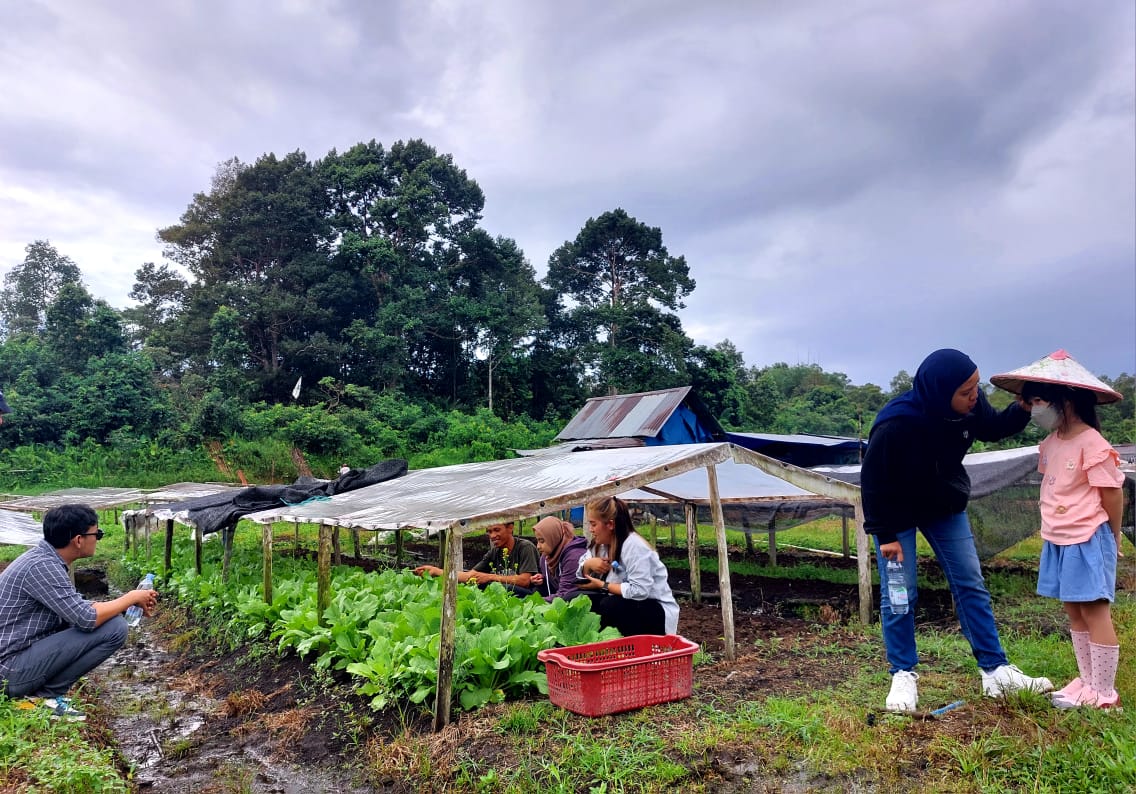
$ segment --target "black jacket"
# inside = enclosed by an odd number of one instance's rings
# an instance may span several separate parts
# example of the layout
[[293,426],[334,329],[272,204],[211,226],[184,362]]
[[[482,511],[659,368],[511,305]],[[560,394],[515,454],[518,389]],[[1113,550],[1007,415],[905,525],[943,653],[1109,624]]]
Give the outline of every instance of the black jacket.
[[970,414],[954,419],[896,415],[873,427],[861,469],[861,483],[866,532],[877,536],[881,543],[894,542],[899,532],[956,514],[966,509],[970,493],[970,479],[961,461],[974,441],[996,441],[1018,433],[1028,424],[1030,415],[1015,403],[998,413],[980,391],[976,406]]

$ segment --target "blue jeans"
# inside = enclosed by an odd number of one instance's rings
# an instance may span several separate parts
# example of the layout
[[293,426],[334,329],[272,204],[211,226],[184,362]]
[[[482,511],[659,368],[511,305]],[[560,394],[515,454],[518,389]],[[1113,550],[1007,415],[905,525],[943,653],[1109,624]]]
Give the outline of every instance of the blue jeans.
[[[1008,662],[1000,641],[991,605],[991,596],[986,588],[966,511],[919,527],[931,547],[949,584],[961,630],[968,641],[980,669],[988,672]],[[914,668],[918,662],[915,633],[915,610],[917,602],[916,528],[899,532],[897,538],[903,550],[903,564],[910,606],[907,614],[892,614],[886,586],[881,586],[881,617],[882,631],[891,673]],[[880,541],[876,537],[877,563],[883,581],[886,561],[879,553]]]
[[127,624],[122,616],[114,616],[89,633],[73,628],[68,628],[41,639],[7,661],[5,679],[7,696],[13,698],[29,695],[43,697],[64,696],[78,679],[100,664],[125,644],[127,637]]

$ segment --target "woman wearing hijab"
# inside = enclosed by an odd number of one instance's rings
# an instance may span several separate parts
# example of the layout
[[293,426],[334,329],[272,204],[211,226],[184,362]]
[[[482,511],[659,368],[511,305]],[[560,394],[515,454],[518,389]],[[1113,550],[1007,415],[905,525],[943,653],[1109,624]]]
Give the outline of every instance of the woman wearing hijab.
[[539,562],[540,572],[531,580],[544,595],[546,601],[550,602],[558,596],[567,601],[582,593],[575,583],[575,576],[579,561],[588,548],[584,538],[575,535],[573,525],[554,516],[548,516],[538,521],[534,528],[537,549],[541,556]]
[[892,612],[886,586],[881,588],[881,624],[893,683],[885,703],[889,711],[913,711],[917,709],[915,614],[917,596],[916,529],[920,530],[931,547],[950,586],[962,632],[970,644],[980,670],[983,693],[994,698],[1019,690],[1044,692],[1053,688],[1048,678],[1031,678],[1009,663],[999,637],[967,514],[971,483],[962,461],[974,440],[996,441],[1020,432],[1030,420],[1030,412],[1019,401],[1000,412],[991,407],[979,385],[979,371],[973,361],[959,350],[943,349],[931,353],[918,368],[911,390],[890,401],[879,413],[872,428],[861,471],[861,483],[866,532],[875,537],[881,580],[888,560],[903,562],[910,609],[901,615]]

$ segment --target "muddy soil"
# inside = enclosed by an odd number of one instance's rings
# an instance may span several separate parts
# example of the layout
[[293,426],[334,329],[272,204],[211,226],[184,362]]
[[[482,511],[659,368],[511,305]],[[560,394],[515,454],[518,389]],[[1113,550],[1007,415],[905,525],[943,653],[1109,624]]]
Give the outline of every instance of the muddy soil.
[[[239,792],[398,792],[418,790],[414,782],[369,771],[364,762],[375,746],[410,733],[429,734],[429,717],[419,714],[373,714],[342,676],[319,675],[295,656],[280,657],[252,646],[235,650],[219,649],[209,642],[204,631],[177,608],[170,608],[133,631],[127,646],[90,677],[84,697],[92,703],[91,728],[115,748],[139,791],[166,794]],[[831,645],[842,641],[838,629],[818,637],[818,625],[836,628],[858,614],[856,586],[813,581],[733,575],[732,580],[739,661],[696,666],[695,687],[700,696],[728,702],[753,696],[754,691],[796,692],[835,684],[850,674],[831,655],[824,665],[801,666],[799,653],[787,653],[781,658],[752,654],[752,649],[770,641],[807,653],[809,643]],[[723,648],[721,615],[715,575],[702,575],[703,603],[690,603],[688,573],[672,568],[671,584],[682,604],[679,632],[716,656]],[[513,750],[507,738],[478,728],[485,714],[461,716],[444,737],[451,751],[467,749],[481,757],[500,755],[505,764]],[[726,791],[731,778],[748,778],[744,752],[725,749],[706,773],[720,778]],[[921,593],[921,621],[953,622],[949,595],[928,589]],[[855,568],[855,560],[781,553],[779,565],[806,563]],[[413,556],[430,559],[434,548],[408,549]],[[477,560],[482,550],[469,547],[466,559]]]

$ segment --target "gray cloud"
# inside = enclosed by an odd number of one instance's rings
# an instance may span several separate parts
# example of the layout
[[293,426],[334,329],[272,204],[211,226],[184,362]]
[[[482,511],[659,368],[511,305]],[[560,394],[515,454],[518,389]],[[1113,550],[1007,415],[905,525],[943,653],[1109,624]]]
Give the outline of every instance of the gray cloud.
[[221,160],[302,149],[313,159],[361,141],[422,137],[466,169],[486,193],[485,226],[518,241],[541,273],[551,252],[593,216],[618,206],[663,231],[670,252],[686,256],[698,285],[681,317],[700,344],[732,339],[752,365],[807,361],[880,385],[939,345],[966,348],[985,370],[1014,367],[1063,345],[1089,367],[1106,374],[1136,371],[1136,124],[1136,15],[1128,2],[901,3],[580,2],[568,4],[416,2],[83,3],[76,0],[44,0],[0,9],[0,213],[0,268],[19,260],[28,241],[47,236],[80,264],[96,292],[122,306],[135,267],[160,255],[152,234],[175,221]]

